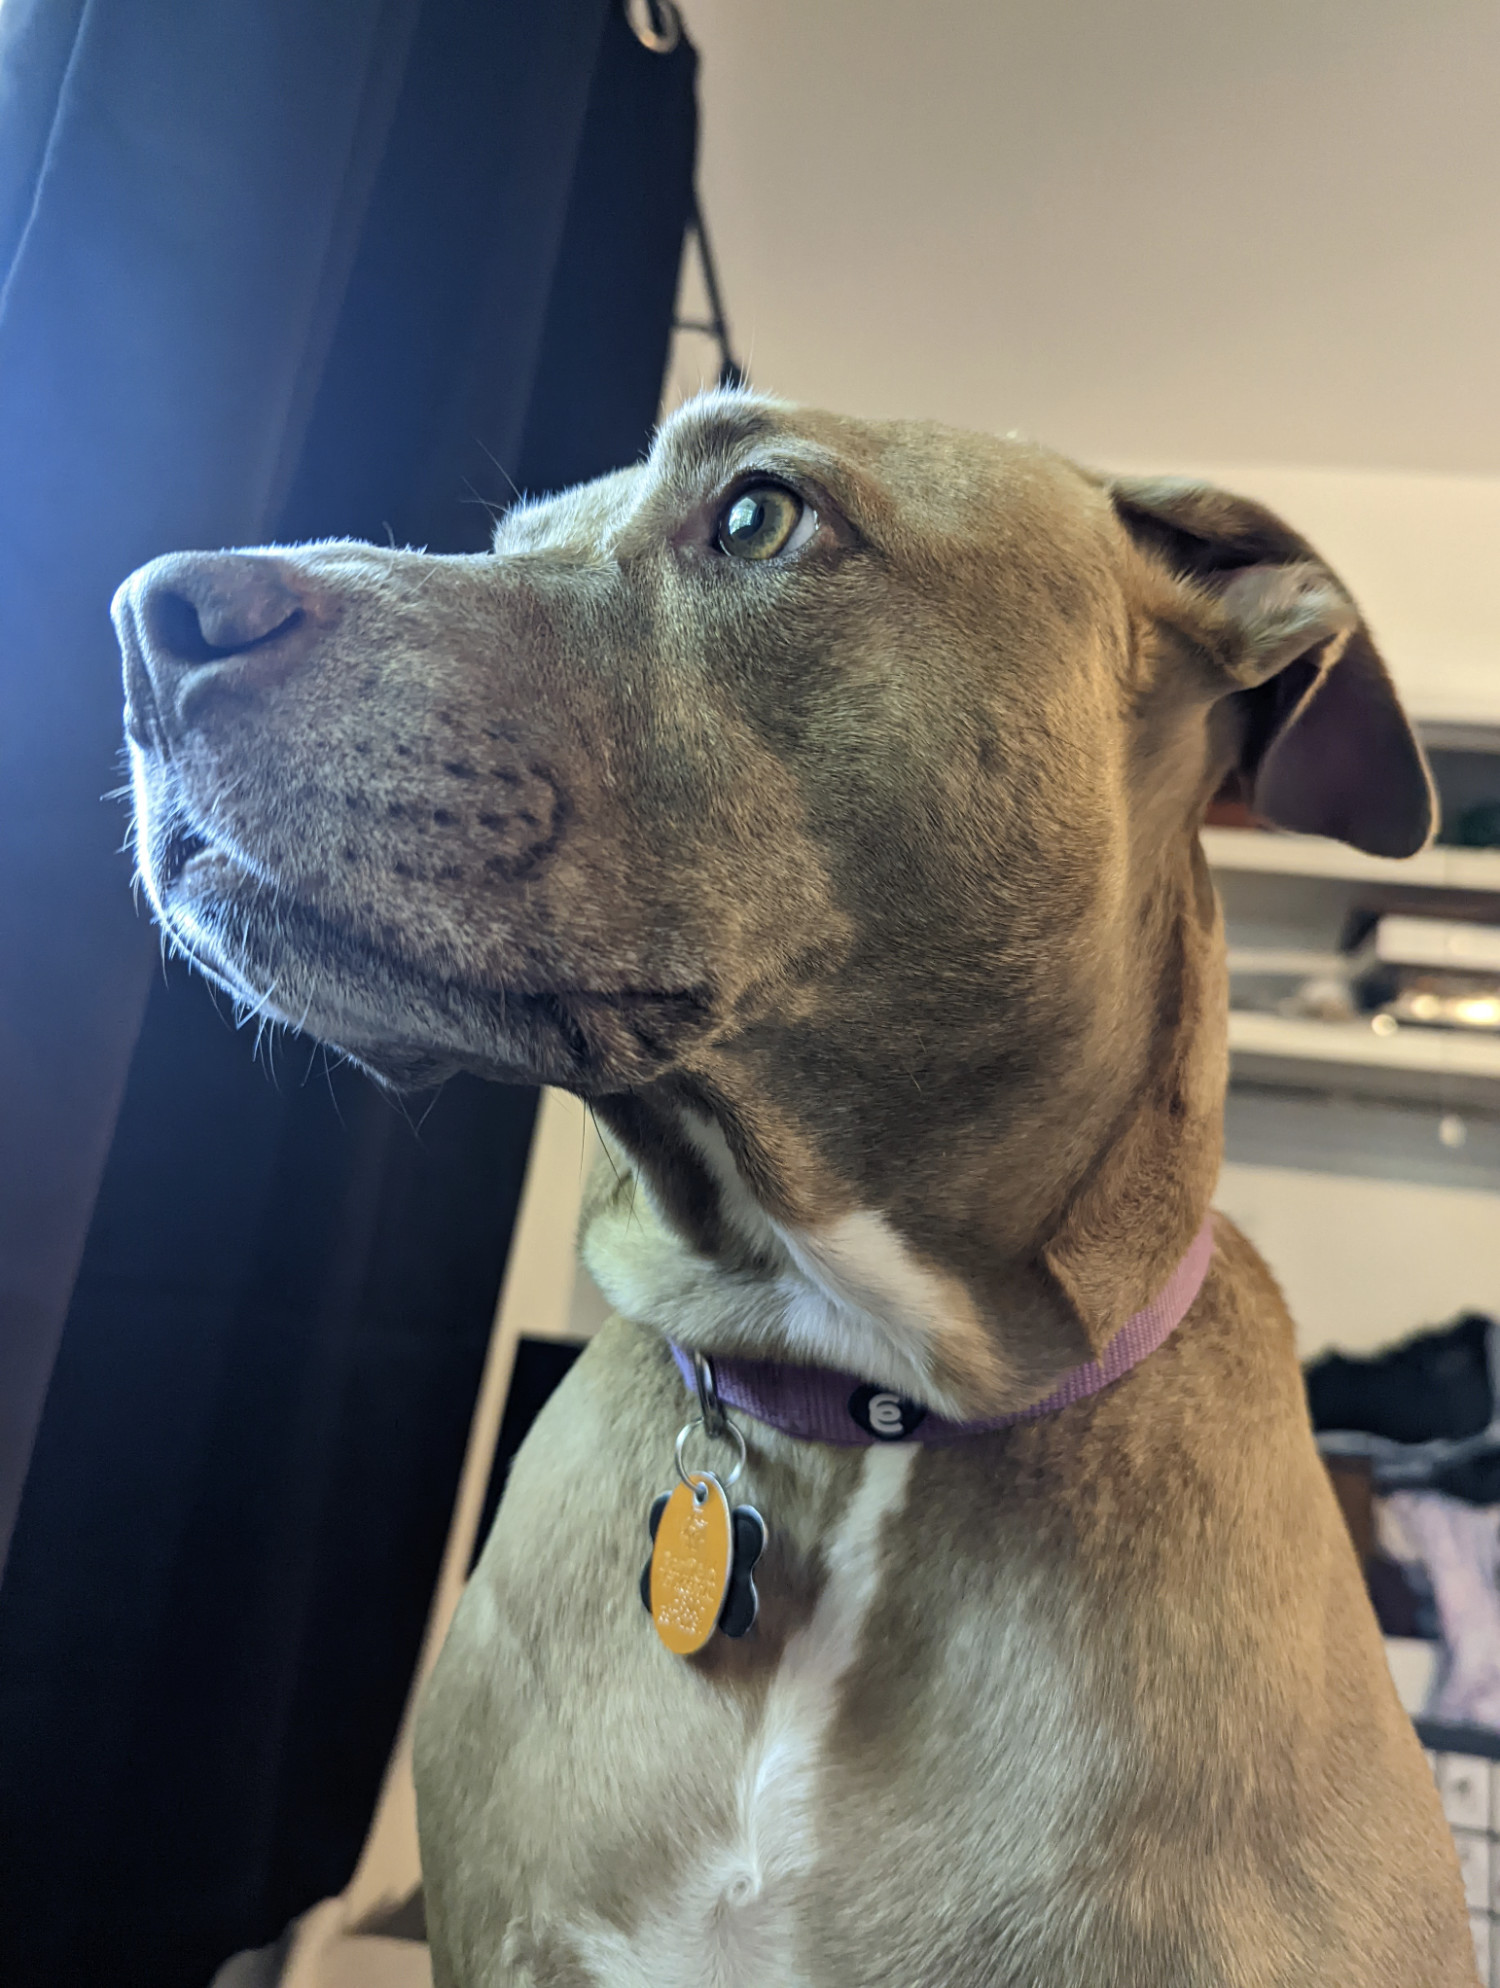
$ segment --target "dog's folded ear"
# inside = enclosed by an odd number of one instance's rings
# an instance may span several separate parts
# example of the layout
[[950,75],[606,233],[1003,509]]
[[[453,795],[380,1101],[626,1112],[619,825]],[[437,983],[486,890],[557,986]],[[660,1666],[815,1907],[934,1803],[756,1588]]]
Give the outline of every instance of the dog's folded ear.
[[1424,847],[1436,827],[1436,804],[1429,770],[1359,610],[1341,582],[1308,544],[1265,507],[1209,486],[1177,479],[1125,479],[1109,484],[1116,511],[1136,543],[1168,568],[1176,584],[1171,621],[1209,659],[1213,682],[1231,702],[1238,726],[1238,758],[1228,780],[1258,816],[1280,827],[1334,837],[1376,855],[1407,856]]

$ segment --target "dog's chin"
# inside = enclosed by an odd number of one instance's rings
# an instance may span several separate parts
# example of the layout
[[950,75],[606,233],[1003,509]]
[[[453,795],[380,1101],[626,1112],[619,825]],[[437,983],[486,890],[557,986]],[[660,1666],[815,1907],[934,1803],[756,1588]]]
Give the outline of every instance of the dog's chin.
[[712,1003],[707,991],[480,985],[464,975],[417,963],[318,908],[271,890],[220,848],[191,835],[145,869],[148,893],[164,927],[201,970],[248,1010],[316,1038],[350,1056],[386,1086],[403,1091],[431,1088],[463,1070],[502,1082],[553,1085],[593,1097],[636,1089],[661,1077],[713,1025]]
[[[362,1069],[384,1089],[401,1094],[419,1093],[437,1089],[466,1067],[462,1062],[434,1056],[419,1049],[394,1045],[358,1046],[330,1040],[328,1046]],[[538,1081],[519,1076],[511,1080],[518,1082]],[[493,1079],[497,1074],[492,1071],[483,1071],[484,1075]]]

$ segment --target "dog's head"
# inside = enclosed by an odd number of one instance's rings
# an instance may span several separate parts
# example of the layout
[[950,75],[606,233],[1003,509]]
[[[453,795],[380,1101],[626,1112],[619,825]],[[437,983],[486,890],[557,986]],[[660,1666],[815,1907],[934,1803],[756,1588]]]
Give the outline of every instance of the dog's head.
[[[162,923],[234,995],[344,1048],[396,1083],[431,1082],[456,1069],[562,1085],[589,1097],[645,1175],[666,1224],[701,1256],[751,1272],[778,1240],[863,1289],[851,1255],[898,1251],[874,1279],[937,1278],[920,1302],[983,1322],[994,1312],[996,1265],[1034,1261],[1054,1292],[1048,1353],[995,1355],[988,1324],[930,1364],[932,1400],[968,1404],[1055,1369],[1058,1308],[1094,1346],[1137,1294],[1108,1271],[1100,1167],[1153,1096],[1196,1175],[1210,1175],[1223,1051],[1178,1052],[1215,1029],[1214,914],[1194,836],[1207,797],[1239,779],[1268,818],[1395,854],[1421,845],[1432,825],[1426,771],[1349,596],[1300,539],[1258,507],[1189,485],[1108,483],[1039,448],[923,426],[858,423],[723,393],[698,400],[664,426],[647,463],[505,517],[490,556],[440,557],[348,543],[165,558],[131,577],[115,603],[125,660],[140,872]],[[1191,1192],[1161,1244],[1176,1250]]]

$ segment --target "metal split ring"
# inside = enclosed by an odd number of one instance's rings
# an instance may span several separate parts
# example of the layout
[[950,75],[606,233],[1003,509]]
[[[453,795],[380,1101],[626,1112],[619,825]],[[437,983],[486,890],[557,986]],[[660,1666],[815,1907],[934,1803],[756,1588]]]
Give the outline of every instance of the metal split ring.
[[[694,1483],[683,1463],[684,1448],[688,1438],[695,1429],[702,1428],[712,1437],[702,1416],[691,1419],[680,1431],[675,1444],[675,1462],[679,1478],[692,1489],[696,1502],[701,1504],[706,1493],[702,1487]],[[742,1474],[747,1454],[746,1444],[742,1432],[721,1415],[723,1427],[718,1433],[718,1439],[731,1441],[737,1447],[738,1455],[732,1470],[719,1480],[726,1491],[732,1488]]]
[[682,38],[682,21],[674,0],[623,0],[623,12],[630,27],[641,45],[656,55],[668,55],[676,49]]

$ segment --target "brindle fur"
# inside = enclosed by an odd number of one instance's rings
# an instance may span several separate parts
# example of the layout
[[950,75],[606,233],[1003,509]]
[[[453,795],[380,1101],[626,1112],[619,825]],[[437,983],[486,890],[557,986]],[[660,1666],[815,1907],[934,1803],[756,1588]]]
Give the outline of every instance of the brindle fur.
[[[669,421],[645,464],[504,518],[490,559],[442,558],[344,543],[157,561],[120,594],[143,875],[165,925],[229,988],[407,1084],[461,1070],[570,1087],[590,1100],[612,1149],[585,1216],[586,1257],[622,1313],[590,1347],[526,1443],[419,1718],[417,1769],[434,1974],[440,1988],[646,1983],[708,1857],[745,1827],[743,1775],[782,1662],[827,1593],[829,1542],[891,1455],[820,1449],[750,1426],[745,1496],[771,1521],[758,1630],[682,1665],[658,1644],[635,1596],[650,1497],[666,1486],[685,1398],[662,1333],[710,1351],[811,1356],[809,1318],[861,1347],[868,1376],[969,1418],[1034,1402],[1156,1292],[1201,1222],[1217,1170],[1226,1061],[1223,933],[1196,831],[1210,795],[1237,780],[1272,818],[1400,854],[1431,830],[1427,775],[1349,596],[1300,538],[1254,505],[1186,485],[1109,483],[1037,447],[916,425],[859,423],[738,395],[711,395]],[[1222,1218],[1208,1281],[1170,1342],[1116,1387],[1049,1419],[915,1458],[871,1559],[879,1577],[757,1892],[709,1902],[700,1982],[956,1988],[1446,1988],[1475,1979],[1453,1851],[1307,1428],[1289,1319],[1265,1266]],[[769,475],[817,508],[818,532],[794,557],[752,566],[716,551],[713,522],[737,487]]]

